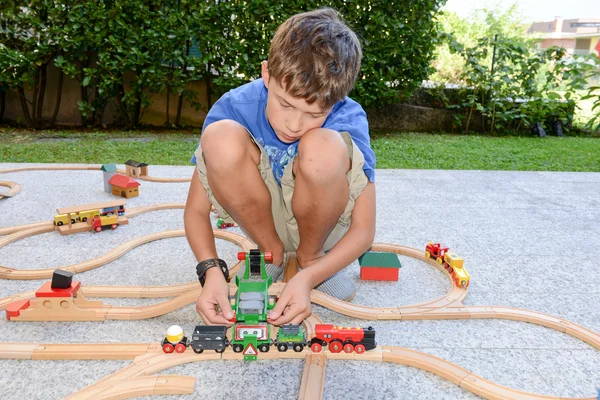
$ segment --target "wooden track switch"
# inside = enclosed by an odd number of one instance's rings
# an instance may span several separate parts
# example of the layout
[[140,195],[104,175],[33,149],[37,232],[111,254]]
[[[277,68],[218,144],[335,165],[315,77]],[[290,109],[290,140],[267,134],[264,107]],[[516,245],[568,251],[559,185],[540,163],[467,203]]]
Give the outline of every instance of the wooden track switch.
[[20,300],[7,305],[6,310],[7,319],[11,321],[105,321],[106,312],[111,306],[106,306],[100,301],[90,301],[80,292],[81,283],[77,281],[73,281],[72,285],[66,289],[51,289],[51,282],[47,281],[36,293],[36,297],[29,300]]

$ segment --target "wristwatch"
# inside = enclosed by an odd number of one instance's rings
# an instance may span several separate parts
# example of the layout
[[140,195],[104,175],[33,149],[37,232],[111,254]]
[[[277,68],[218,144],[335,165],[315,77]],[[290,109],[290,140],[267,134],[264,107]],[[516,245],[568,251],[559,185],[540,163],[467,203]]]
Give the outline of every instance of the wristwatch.
[[211,268],[215,267],[219,267],[223,273],[226,281],[229,281],[229,271],[226,263],[221,259],[208,259],[199,263],[196,268],[198,277],[201,284],[203,287],[206,279],[206,271]]

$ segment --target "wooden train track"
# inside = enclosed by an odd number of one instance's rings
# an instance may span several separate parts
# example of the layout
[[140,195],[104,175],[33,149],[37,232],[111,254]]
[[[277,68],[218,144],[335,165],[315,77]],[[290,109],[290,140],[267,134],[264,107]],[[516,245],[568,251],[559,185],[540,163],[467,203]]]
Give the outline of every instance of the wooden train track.
[[[43,165],[39,166],[21,167],[0,170],[0,174],[5,173],[9,173],[31,171],[47,171],[66,170],[99,171],[102,166],[100,165],[72,166],[64,166]],[[156,177],[145,175],[137,176],[135,179],[153,182],[168,183],[180,183],[191,182],[191,178],[180,178]],[[0,199],[7,197],[12,197],[21,191],[21,185],[15,182],[5,181],[0,181],[0,186],[10,187],[8,193],[0,193]],[[120,174],[127,175],[126,171],[122,169],[117,169],[116,172]]]
[[0,199],[5,198],[12,197],[17,194],[22,190],[21,185],[15,182],[7,181],[0,181],[0,186],[9,188],[9,192],[0,193]]
[[[0,357],[28,359],[133,359],[131,365],[71,396],[72,399],[121,398],[153,394],[175,394],[192,393],[196,378],[167,375],[151,375],[164,369],[181,364],[211,359],[242,359],[242,355],[228,350],[222,354],[207,352],[199,355],[192,352],[181,354],[164,354],[157,343],[121,344],[90,344],[80,345],[24,343],[0,343]],[[421,250],[393,244],[373,244],[372,250],[390,252],[418,259],[435,267],[449,278],[451,289],[442,297],[407,306],[389,307],[368,307],[340,301],[317,291],[311,293],[312,302],[345,315],[367,320],[474,319],[505,319],[528,322],[551,328],[578,338],[600,350],[600,334],[572,322],[542,313],[502,306],[466,306],[462,303],[468,289],[455,286],[448,272],[433,260],[426,258]],[[305,358],[305,366],[299,398],[305,399],[322,397],[323,385],[327,359],[351,359],[399,363],[429,371],[487,399],[560,399],[552,396],[543,396],[512,389],[489,381],[445,360],[413,350],[391,346],[378,346],[375,350],[360,354],[331,353],[313,354],[307,348],[301,353],[273,351],[261,354],[261,358]],[[91,297],[174,297],[166,302],[144,307],[123,307],[102,306],[90,308],[105,319],[142,319],[164,314],[196,301],[201,289],[196,282],[166,287],[130,287],[82,286],[81,293]],[[131,249],[154,240],[185,235],[183,229],[148,235],[127,242],[100,257],[63,268],[76,273],[96,268],[121,256]],[[0,239],[1,247],[25,237],[54,230],[51,222],[4,229],[5,238]],[[41,279],[50,277],[53,269],[42,269],[25,271],[0,266],[0,279]],[[215,236],[236,243],[245,251],[255,246],[249,239],[230,232],[215,230]],[[0,300],[0,310],[12,301],[34,299],[35,291],[28,291]],[[173,204],[144,207],[131,211],[131,216],[159,209],[182,207]],[[313,332],[315,324],[320,322],[314,314],[304,322],[307,332]],[[277,282],[270,287],[270,294],[279,294],[285,285]],[[290,278],[297,268],[294,262],[289,262],[285,275]],[[238,262],[232,272],[240,267]]]
[[[243,355],[234,352],[229,348],[222,354],[208,351],[198,355],[189,350],[182,354],[166,354],[161,351],[160,343],[151,343],[123,344],[72,344],[0,343],[0,358],[40,360],[78,360],[82,359],[101,360],[133,360],[130,365],[68,397],[73,400],[119,398],[127,398],[141,395],[139,391],[143,390],[146,395],[157,394],[155,386],[158,382],[162,394],[178,394],[193,393],[195,377],[152,375],[165,369],[186,363],[210,360],[243,360]],[[275,351],[260,354],[262,359],[305,358],[305,366],[298,399],[316,399],[322,397],[322,393],[327,359],[358,360],[395,363],[418,368],[435,374],[471,392],[488,399],[549,400],[565,400],[569,398],[533,394],[496,384],[457,365],[434,356],[414,350],[393,346],[379,346],[375,349],[362,354],[330,353],[327,349],[320,354],[312,354],[308,348],[299,353],[291,352],[282,353]],[[578,400],[595,400],[596,396],[580,399]]]

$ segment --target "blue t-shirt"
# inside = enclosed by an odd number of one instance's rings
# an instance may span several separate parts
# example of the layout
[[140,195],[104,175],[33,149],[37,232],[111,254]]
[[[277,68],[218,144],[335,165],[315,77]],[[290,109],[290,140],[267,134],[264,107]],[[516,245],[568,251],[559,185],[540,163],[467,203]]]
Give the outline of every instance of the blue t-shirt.
[[[210,123],[225,119],[234,120],[246,127],[256,140],[267,152],[274,175],[280,186],[284,169],[297,153],[298,149],[298,141],[291,143],[285,143],[279,140],[269,123],[266,116],[266,108],[268,91],[264,84],[262,79],[258,79],[230,91],[222,96],[210,109],[203,124],[203,132]],[[370,139],[366,114],[360,105],[348,97],[336,103],[322,126],[339,132],[347,131],[363,154],[365,159],[363,170],[372,183],[375,178],[375,156],[373,151],[370,147]],[[190,161],[196,165],[195,154]]]

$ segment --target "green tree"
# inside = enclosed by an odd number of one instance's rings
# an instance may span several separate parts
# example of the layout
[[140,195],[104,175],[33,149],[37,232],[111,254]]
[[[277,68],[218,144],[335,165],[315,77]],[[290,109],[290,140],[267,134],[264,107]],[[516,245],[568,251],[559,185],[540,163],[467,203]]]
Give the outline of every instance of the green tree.
[[[464,18],[453,12],[445,11],[440,13],[439,19],[444,39],[435,49],[435,60],[431,63],[435,71],[429,78],[432,82],[447,83],[465,83],[463,79],[465,72],[465,61],[459,53],[461,48],[475,46],[479,40],[484,38],[493,39],[497,34],[499,38],[508,39],[517,38],[526,39],[526,31],[523,24],[523,18],[517,5],[513,5],[505,9],[498,5],[493,8],[483,8],[475,10],[469,17]],[[490,53],[485,60],[491,65],[492,54]]]

